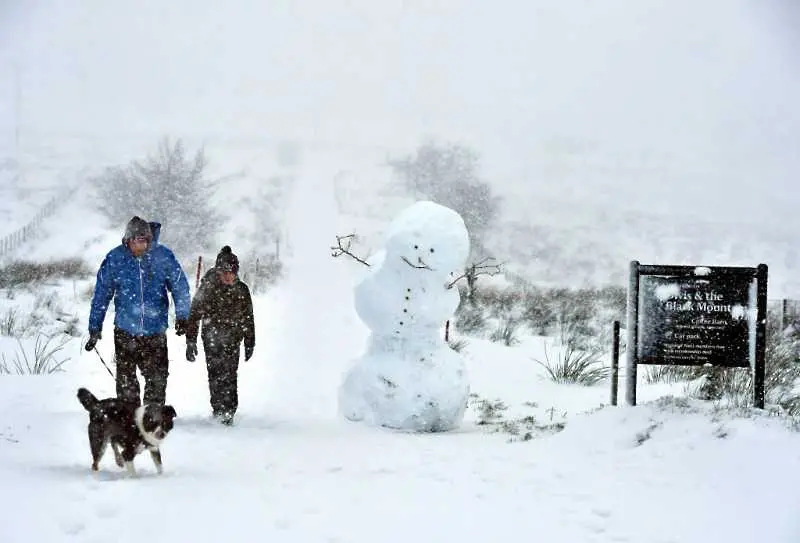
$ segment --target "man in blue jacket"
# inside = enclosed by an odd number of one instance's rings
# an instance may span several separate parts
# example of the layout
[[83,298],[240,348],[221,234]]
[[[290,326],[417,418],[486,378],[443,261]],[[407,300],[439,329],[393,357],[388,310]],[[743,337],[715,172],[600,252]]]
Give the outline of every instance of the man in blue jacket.
[[104,259],[97,274],[89,319],[89,339],[84,348],[91,352],[99,340],[108,307],[113,298],[115,307],[114,338],[116,369],[116,390],[118,398],[140,404],[140,388],[136,373],[137,366],[145,379],[144,404],[165,404],[168,373],[168,356],[166,334],[168,323],[169,300],[167,290],[171,292],[176,314],[175,331],[179,336],[185,333],[190,310],[190,296],[187,278],[173,252],[167,247],[158,243],[161,224],[156,222],[147,222],[135,215],[129,222],[120,245],[110,251]]

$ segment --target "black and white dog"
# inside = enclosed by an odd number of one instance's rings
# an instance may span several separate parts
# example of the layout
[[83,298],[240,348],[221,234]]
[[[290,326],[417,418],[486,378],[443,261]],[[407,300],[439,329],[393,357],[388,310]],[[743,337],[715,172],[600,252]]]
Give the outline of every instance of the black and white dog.
[[98,471],[98,465],[109,443],[114,451],[116,464],[120,467],[125,467],[130,475],[136,475],[133,461],[136,455],[145,449],[149,451],[159,474],[163,473],[160,445],[173,427],[173,419],[177,416],[174,408],[169,405],[140,405],[115,398],[97,399],[87,388],[80,388],[77,393],[78,400],[89,413],[88,435],[93,461],[91,466],[93,471]]

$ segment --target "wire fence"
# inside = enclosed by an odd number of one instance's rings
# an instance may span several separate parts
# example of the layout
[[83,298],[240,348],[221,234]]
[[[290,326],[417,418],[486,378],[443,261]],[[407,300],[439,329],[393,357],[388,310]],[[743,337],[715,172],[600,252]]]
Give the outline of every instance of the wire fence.
[[53,215],[62,205],[66,203],[74,192],[72,189],[66,189],[52,197],[36,214],[26,225],[0,239],[0,259],[14,252],[21,246],[36,236],[41,228],[43,221]]

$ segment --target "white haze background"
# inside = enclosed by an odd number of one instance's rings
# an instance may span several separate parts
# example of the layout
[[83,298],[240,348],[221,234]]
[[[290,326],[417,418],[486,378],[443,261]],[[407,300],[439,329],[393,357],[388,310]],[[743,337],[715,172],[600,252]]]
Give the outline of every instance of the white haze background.
[[[482,174],[507,201],[503,219],[547,225],[556,245],[580,254],[599,245],[610,256],[600,267],[619,266],[610,280],[623,281],[627,260],[745,265],[765,261],[771,265],[771,295],[800,297],[800,283],[793,278],[800,261],[793,245],[800,191],[795,190],[800,149],[800,9],[792,0],[747,1],[741,0],[608,2],[350,1],[204,2],[199,1],[4,2],[0,8],[0,147],[12,150],[18,120],[23,151],[45,144],[70,156],[63,161],[115,163],[139,156],[165,134],[209,143],[222,140],[266,144],[285,140],[394,154],[408,151],[428,137],[468,144],[482,155]],[[523,261],[537,255],[519,248],[533,241],[522,239],[512,248],[497,246]],[[607,274],[589,271],[575,280],[608,280]]]

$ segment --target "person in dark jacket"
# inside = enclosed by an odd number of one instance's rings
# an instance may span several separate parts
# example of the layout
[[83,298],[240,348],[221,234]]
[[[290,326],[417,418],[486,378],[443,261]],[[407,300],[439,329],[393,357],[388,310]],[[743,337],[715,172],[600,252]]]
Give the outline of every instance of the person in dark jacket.
[[89,319],[89,339],[84,347],[88,351],[93,350],[101,334],[108,307],[113,298],[115,311],[114,326],[114,341],[116,368],[116,392],[118,398],[140,404],[140,385],[136,374],[137,366],[145,379],[144,404],[165,405],[168,374],[168,355],[166,333],[168,327],[169,291],[172,296],[176,314],[175,335],[184,335],[191,304],[188,280],[172,250],[158,242],[161,225],[157,222],[148,222],[135,215],[127,225],[121,244],[107,253],[97,273]]
[[252,357],[255,344],[255,333],[252,300],[248,286],[238,278],[239,264],[238,258],[226,244],[219,253],[214,267],[206,273],[192,303],[186,334],[186,359],[192,363],[196,358],[198,327],[202,323],[202,339],[208,373],[210,400],[213,416],[223,424],[231,425],[238,406],[238,368],[240,356],[240,344],[244,342],[244,358],[246,362]]

